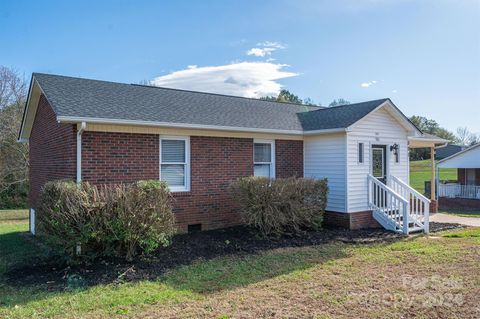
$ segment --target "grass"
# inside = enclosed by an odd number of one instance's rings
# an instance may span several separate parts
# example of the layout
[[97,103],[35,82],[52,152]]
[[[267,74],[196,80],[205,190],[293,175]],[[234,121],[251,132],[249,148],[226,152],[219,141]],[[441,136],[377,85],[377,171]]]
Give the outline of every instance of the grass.
[[27,209],[10,209],[8,210],[0,210],[0,223],[13,222],[23,222],[28,221],[29,215],[29,214]]
[[[431,181],[431,164],[430,160],[421,160],[417,161],[410,161],[410,185],[418,191],[423,194],[425,192],[424,181]],[[440,169],[439,171],[440,179],[443,180],[457,180],[457,169]]]
[[384,243],[357,245],[338,242],[315,246],[271,250],[263,253],[222,257],[211,260],[198,260],[192,264],[178,267],[156,280],[96,286],[87,289],[50,292],[43,286],[23,287],[11,285],[3,280],[5,272],[18,263],[27,263],[33,258],[37,258],[41,252],[29,237],[24,234],[29,226],[24,222],[2,222],[0,226],[0,253],[2,266],[0,270],[0,318],[40,318],[65,317],[69,318],[154,317],[170,318],[187,317],[227,318],[238,317],[295,317],[350,318],[353,313],[361,313],[363,317],[380,318],[415,317],[422,318],[448,317],[455,318],[475,318],[480,284],[479,244],[480,227],[446,233],[430,238],[418,236],[390,243]]

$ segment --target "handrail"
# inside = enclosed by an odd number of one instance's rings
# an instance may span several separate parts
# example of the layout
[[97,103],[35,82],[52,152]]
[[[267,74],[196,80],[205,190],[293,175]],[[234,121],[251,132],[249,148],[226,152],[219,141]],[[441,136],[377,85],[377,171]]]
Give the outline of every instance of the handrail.
[[374,181],[379,186],[382,188],[386,191],[390,192],[397,199],[402,202],[406,204],[409,204],[409,202],[398,193],[394,190],[388,186],[377,179],[377,178],[370,174],[368,174],[368,178]]
[[388,176],[396,182],[400,184],[421,199],[428,202],[429,204],[431,201],[429,199],[406,183],[397,177],[393,175]]
[[405,234],[409,234],[409,219],[410,203],[393,189],[389,187],[379,180],[370,174],[367,175],[368,189],[368,202],[370,207],[374,209],[374,215],[378,212],[391,223],[393,223],[393,229],[396,231],[400,231]]

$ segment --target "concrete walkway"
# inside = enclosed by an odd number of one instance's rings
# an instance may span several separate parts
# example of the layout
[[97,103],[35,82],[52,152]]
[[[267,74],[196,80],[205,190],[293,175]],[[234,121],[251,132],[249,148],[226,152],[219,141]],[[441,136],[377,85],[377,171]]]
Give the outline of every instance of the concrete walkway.
[[455,223],[464,225],[469,226],[475,226],[480,227],[480,218],[478,217],[464,217],[447,214],[440,213],[436,213],[436,214],[430,216],[430,221],[432,222],[447,223]]

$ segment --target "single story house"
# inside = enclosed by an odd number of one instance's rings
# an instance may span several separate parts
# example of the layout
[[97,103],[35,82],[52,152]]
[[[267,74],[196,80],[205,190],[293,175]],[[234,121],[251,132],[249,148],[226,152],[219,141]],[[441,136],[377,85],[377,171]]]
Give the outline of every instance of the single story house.
[[449,144],[444,147],[439,148],[436,150],[436,154],[435,159],[437,160],[441,160],[448,157],[453,155],[467,148],[468,147],[461,145]]
[[444,168],[453,168],[457,169],[457,175],[458,179],[457,183],[439,183],[438,190],[439,205],[443,208],[476,208],[480,209],[480,143],[454,154],[438,162],[437,165],[439,169]]
[[318,178],[328,178],[329,190],[326,223],[349,228],[361,228],[381,225],[392,230],[405,233],[416,230],[428,231],[429,200],[409,186],[409,147],[433,147],[446,141],[433,136],[424,135],[388,98],[328,108],[281,103],[248,98],[132,84],[126,84],[46,74],[33,73],[18,141],[30,142],[30,193],[31,231],[35,233],[35,212],[40,191],[45,182],[57,179],[74,179],[95,184],[126,183],[144,179],[159,179],[167,182],[176,199],[174,209],[179,230],[220,228],[239,224],[240,220],[236,205],[229,191],[230,182],[240,177],[253,175],[280,178],[292,176]]

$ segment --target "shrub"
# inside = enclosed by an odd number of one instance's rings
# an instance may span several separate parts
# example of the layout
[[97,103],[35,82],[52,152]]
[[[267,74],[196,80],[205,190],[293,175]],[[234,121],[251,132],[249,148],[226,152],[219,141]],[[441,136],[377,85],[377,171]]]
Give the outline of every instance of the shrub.
[[[43,188],[38,209],[38,230],[48,243],[58,248],[73,261],[83,257],[112,256],[126,257],[130,261],[138,252],[149,253],[160,247],[168,245],[174,232],[174,216],[172,210],[172,197],[165,183],[157,181],[143,181],[128,185],[106,185],[99,187],[93,186],[88,183],[77,184],[70,181],[53,181],[46,184]],[[79,255],[78,248],[82,249]]]
[[326,205],[327,185],[327,180],[319,180],[299,178],[271,179],[260,177],[246,177],[240,179],[233,183],[233,189],[236,199],[240,205],[242,218],[245,223],[258,229],[264,236],[290,234],[297,234],[306,229],[319,229],[321,226]]

